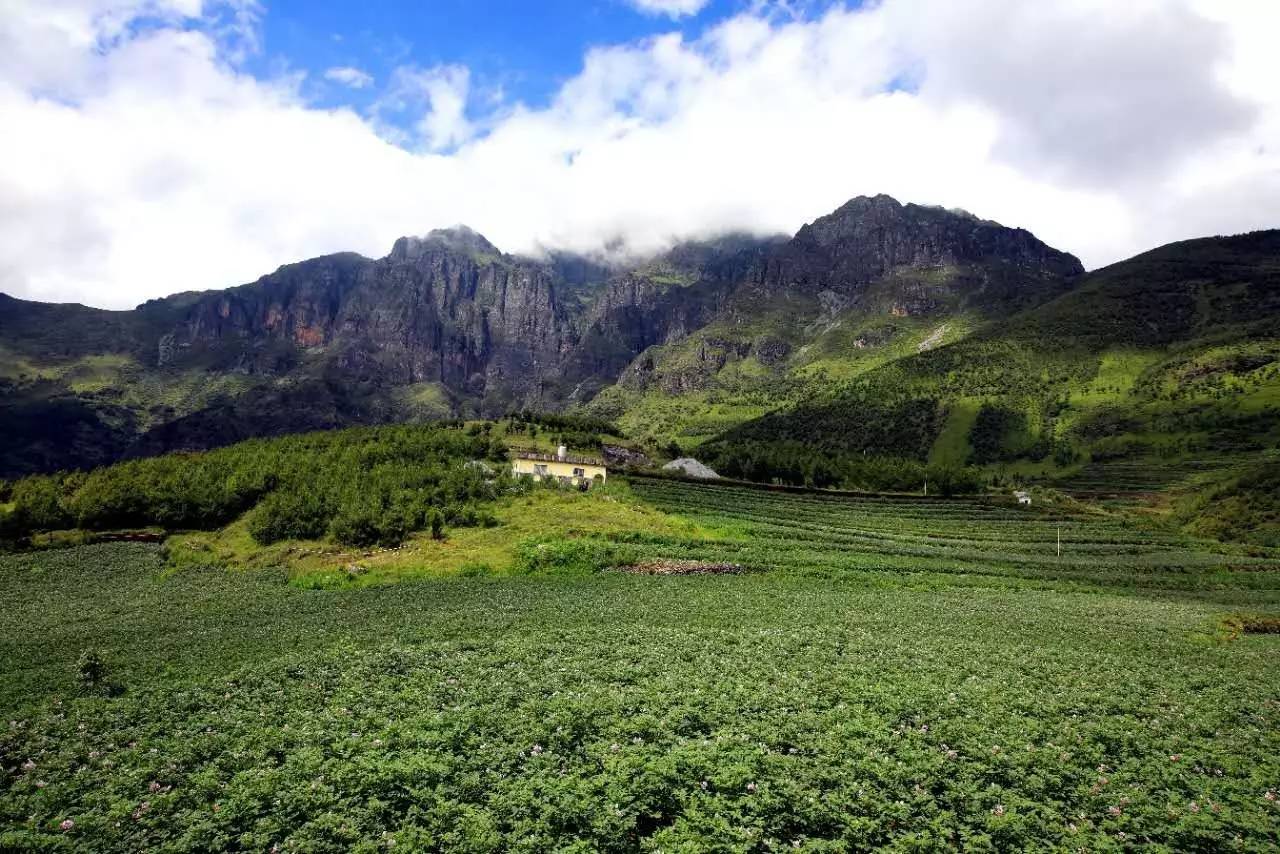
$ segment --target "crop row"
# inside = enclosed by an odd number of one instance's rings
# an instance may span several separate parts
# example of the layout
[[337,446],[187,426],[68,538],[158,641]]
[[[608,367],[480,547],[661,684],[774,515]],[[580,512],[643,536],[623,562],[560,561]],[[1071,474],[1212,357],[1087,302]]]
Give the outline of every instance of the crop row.
[[[7,708],[0,729],[0,850],[510,851],[801,850],[1274,850],[1280,843],[1280,713],[1275,644],[1260,636],[1217,645],[1195,639],[1216,611],[1199,604],[1030,590],[879,588],[775,575],[654,579],[607,573],[575,578],[434,580],[387,587],[314,591],[288,586],[279,574],[188,569],[168,575],[155,547],[115,544],[0,558],[0,573],[12,594],[0,616],[0,694]],[[86,647],[101,655],[102,672],[76,668]],[[763,542],[707,543],[713,549],[765,548]],[[796,565],[823,558],[794,544]],[[617,546],[640,550],[675,544],[638,541]]]
[[[940,573],[1083,583],[1092,585],[1198,589],[1228,588],[1280,592],[1280,561],[1241,554],[1239,550],[1164,532],[1144,530],[1110,520],[1058,512],[1049,516],[987,505],[977,501],[936,502],[939,514],[919,500],[794,494],[744,488],[637,479],[632,486],[638,495],[664,511],[680,514],[729,533],[724,541],[651,544],[648,553],[732,560],[763,569],[777,569],[806,574],[876,571]],[[893,513],[894,506],[911,512]]]

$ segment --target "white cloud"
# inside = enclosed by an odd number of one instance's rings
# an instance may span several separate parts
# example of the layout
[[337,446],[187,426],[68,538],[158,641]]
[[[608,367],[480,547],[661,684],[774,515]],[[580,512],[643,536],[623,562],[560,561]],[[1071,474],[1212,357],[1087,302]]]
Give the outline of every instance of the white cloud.
[[[403,114],[407,112],[420,116],[413,124],[418,134],[417,140],[429,151],[442,151],[464,143],[474,135],[475,128],[466,115],[470,89],[470,71],[464,65],[443,65],[423,70],[414,66],[401,66],[395,70],[390,89],[375,106],[375,111],[382,120],[388,114]],[[382,123],[384,133],[400,142],[411,143],[413,139],[405,138],[396,125]]]
[[708,5],[709,0],[626,0],[632,7],[645,14],[658,15],[665,15],[674,19],[687,16],[695,15]]
[[358,68],[349,66],[342,66],[328,68],[324,74],[325,79],[353,89],[361,89],[372,85],[374,81],[370,74]]
[[[283,263],[341,249],[381,256],[396,237],[464,221],[510,252],[552,247],[591,250],[619,237],[640,251],[727,227],[790,232],[859,193],[888,192],[902,199],[960,207],[1031,231],[1096,266],[1180,237],[1280,225],[1280,64],[1269,36],[1280,30],[1275,8],[1248,0],[1136,0],[1122,8],[1103,0],[888,0],[864,10],[835,9],[817,19],[774,20],[744,12],[691,43],[677,34],[590,51],[581,70],[543,109],[508,103],[486,108],[466,67],[401,68],[380,96],[373,118],[308,105],[296,77],[260,81],[238,71],[222,34],[205,25],[212,11],[195,0],[0,1],[0,247],[0,289],[16,295],[121,307],[171,292],[247,282]],[[396,139],[390,117],[414,135]],[[142,12],[153,26],[128,26]]]

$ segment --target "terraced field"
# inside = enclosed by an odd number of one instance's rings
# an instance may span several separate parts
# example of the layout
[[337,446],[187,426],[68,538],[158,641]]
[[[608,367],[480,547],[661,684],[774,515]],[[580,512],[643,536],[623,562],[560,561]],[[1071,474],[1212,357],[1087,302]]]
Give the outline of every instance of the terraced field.
[[690,484],[654,479],[635,479],[632,490],[658,508],[735,534],[719,542],[686,544],[684,557],[693,552],[762,569],[814,575],[914,574],[947,576],[951,582],[983,585],[1028,583],[1193,592],[1228,599],[1280,602],[1280,563],[1275,558],[1250,556],[1241,548],[1144,528],[1121,518],[975,500],[896,497],[856,497],[771,491],[739,486]]
[[1092,463],[1076,474],[1053,482],[1054,486],[1073,494],[1092,497],[1105,496],[1120,496],[1151,493],[1191,484],[1198,479],[1217,476],[1242,467],[1239,459],[1198,459],[1194,460],[1162,461],[1142,460],[1136,461],[1122,460]]

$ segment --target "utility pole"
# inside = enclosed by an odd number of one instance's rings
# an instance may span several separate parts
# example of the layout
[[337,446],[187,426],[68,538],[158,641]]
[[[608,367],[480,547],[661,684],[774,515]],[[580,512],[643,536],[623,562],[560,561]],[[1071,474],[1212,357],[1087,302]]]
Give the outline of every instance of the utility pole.
[[1060,558],[1061,556],[1061,528],[1062,527],[1058,526],[1057,531],[1057,557]]

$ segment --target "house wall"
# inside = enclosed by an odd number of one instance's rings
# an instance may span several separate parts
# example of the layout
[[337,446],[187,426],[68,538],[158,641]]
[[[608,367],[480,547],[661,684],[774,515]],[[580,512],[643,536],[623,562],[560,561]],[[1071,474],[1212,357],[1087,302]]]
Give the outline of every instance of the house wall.
[[[518,475],[525,474],[538,476],[534,466],[545,466],[547,475],[559,478],[566,477],[572,479],[576,482],[583,481],[590,483],[598,475],[602,480],[607,479],[607,470],[605,466],[570,462],[517,459],[512,462],[513,472]],[[580,478],[575,478],[574,469],[582,469],[585,474]]]

